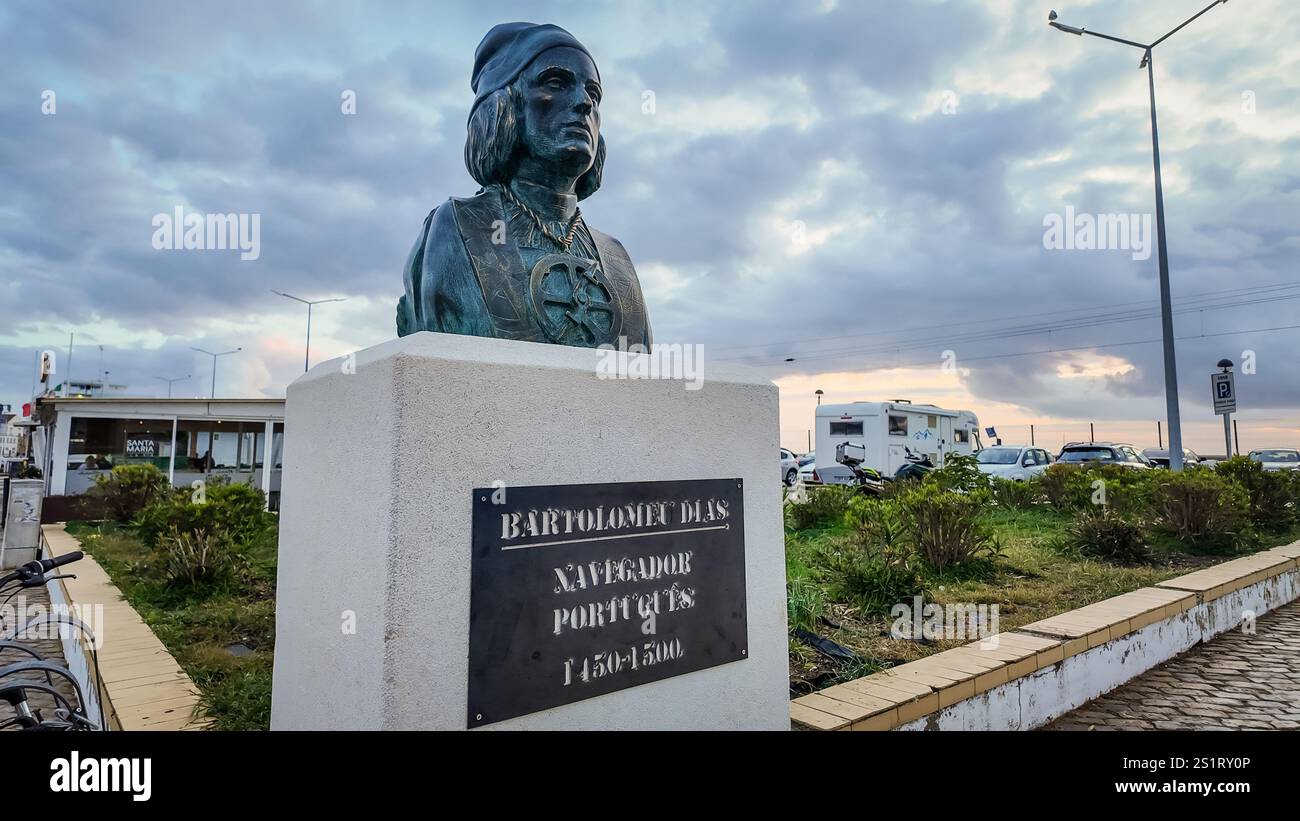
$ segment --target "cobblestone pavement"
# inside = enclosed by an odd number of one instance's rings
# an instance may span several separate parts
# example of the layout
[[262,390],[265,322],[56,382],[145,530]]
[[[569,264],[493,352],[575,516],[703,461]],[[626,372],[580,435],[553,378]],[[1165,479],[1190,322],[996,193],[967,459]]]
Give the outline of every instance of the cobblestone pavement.
[[1232,630],[1151,670],[1136,679],[1062,717],[1043,729],[1055,730],[1162,730],[1300,729],[1300,601],[1293,602],[1257,619],[1255,636]]
[[[19,643],[36,651],[43,659],[61,665],[66,664],[62,652],[62,644],[56,633],[51,639],[23,639]],[[28,704],[34,710],[39,708],[46,719],[54,717],[54,700],[47,692],[29,691]],[[24,591],[22,595],[26,597],[26,607],[31,608],[48,608],[50,604],[47,591],[43,586]],[[30,660],[32,656],[10,649],[0,650],[0,668],[19,661]],[[52,677],[55,688],[75,704],[74,688],[67,680],[59,677]],[[14,708],[0,700],[0,725],[4,724],[15,716]],[[19,674],[0,679],[0,684],[10,683],[16,680],[33,678],[32,674]],[[10,616],[17,611],[20,597],[16,597],[9,602],[10,609],[3,611],[5,616]],[[21,730],[16,725],[9,730]]]

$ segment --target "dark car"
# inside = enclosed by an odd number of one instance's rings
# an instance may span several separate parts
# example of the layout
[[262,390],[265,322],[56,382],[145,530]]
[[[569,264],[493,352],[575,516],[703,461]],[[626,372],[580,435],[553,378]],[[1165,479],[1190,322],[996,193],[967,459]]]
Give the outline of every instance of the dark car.
[[[1168,468],[1170,460],[1168,449],[1149,448],[1142,451],[1142,455],[1155,467],[1164,468]],[[1194,465],[1199,464],[1202,460],[1200,456],[1189,449],[1183,448],[1184,460],[1184,465]]]
[[1114,464],[1124,467],[1136,469],[1148,469],[1152,467],[1151,463],[1137,451],[1134,446],[1124,443],[1100,442],[1076,442],[1065,445],[1057,458],[1058,462],[1065,464],[1084,464],[1095,463]]

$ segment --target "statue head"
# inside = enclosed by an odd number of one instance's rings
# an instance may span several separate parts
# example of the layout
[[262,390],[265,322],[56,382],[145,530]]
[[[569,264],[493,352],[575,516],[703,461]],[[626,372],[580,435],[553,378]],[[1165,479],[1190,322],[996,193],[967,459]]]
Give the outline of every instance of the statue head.
[[472,177],[482,185],[505,184],[514,178],[522,161],[541,168],[552,178],[576,178],[575,193],[582,200],[599,189],[605,156],[605,144],[600,132],[601,77],[586,47],[558,26],[511,23],[494,26],[477,48],[471,84],[476,96],[469,118],[464,160]]

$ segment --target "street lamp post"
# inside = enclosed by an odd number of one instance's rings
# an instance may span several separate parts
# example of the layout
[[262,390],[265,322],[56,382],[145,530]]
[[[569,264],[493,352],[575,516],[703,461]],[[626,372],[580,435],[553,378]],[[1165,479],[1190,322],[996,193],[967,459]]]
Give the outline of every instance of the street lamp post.
[[1138,48],[1145,53],[1139,67],[1148,70],[1155,190],[1156,218],[1165,386],[1169,434],[1170,469],[1176,471],[1182,470],[1183,461],[1171,300],[1166,241],[1163,197],[1154,88],[1153,48],[1214,7],[1228,0],[1215,0],[1199,12],[1150,44],[1144,44],[1059,23],[1054,10],[1049,13],[1048,24],[1063,32],[1080,36],[1086,34]]
[[823,395],[823,390],[818,389],[814,392],[817,398],[817,404],[819,407],[821,403],[821,399]]
[[153,378],[164,381],[168,384],[168,399],[172,398],[172,386],[175,381],[182,381],[191,378],[192,374],[188,374],[184,377],[170,378],[155,376]]
[[242,346],[229,351],[215,353],[200,348],[192,347],[192,350],[208,355],[213,357],[212,377],[211,398],[215,398],[215,388],[216,368],[217,358],[221,356],[233,354],[242,351]]
[[315,305],[324,303],[345,301],[346,298],[334,298],[318,300],[306,300],[299,297],[272,289],[272,292],[278,295],[295,300],[306,305],[308,309],[307,318],[307,328],[306,347],[304,363],[304,373],[309,369],[310,332],[312,307]]

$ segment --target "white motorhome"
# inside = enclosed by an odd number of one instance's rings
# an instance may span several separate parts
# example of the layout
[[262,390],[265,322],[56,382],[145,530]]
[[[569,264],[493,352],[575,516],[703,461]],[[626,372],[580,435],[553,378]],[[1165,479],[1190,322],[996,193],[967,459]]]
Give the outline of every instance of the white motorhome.
[[853,474],[844,466],[836,463],[836,446],[842,442],[862,443],[865,447],[866,457],[863,467],[873,468],[885,476],[892,476],[905,461],[908,450],[917,455],[928,455],[935,466],[942,466],[946,455],[954,452],[971,456],[978,442],[978,421],[974,413],[964,410],[947,410],[931,405],[913,404],[905,399],[887,402],[862,402],[817,406],[815,419],[816,451],[815,473],[817,480],[826,483],[849,484]]

